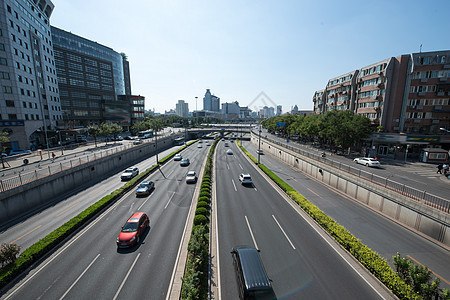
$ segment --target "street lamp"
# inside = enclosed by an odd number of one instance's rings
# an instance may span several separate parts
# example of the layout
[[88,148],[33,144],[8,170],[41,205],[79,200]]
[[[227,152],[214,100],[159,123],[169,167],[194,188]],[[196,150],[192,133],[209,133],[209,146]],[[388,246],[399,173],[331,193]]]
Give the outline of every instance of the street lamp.
[[195,97],[196,109],[195,107],[196,111],[195,113],[196,115],[196,120],[197,122],[196,122],[198,126],[198,117],[197,105],[197,101],[198,97],[196,95]]
[[446,133],[450,133],[450,130],[448,130],[444,128],[440,127],[442,128],[438,128],[442,131],[445,131]]
[[259,143],[258,148],[258,164],[260,164],[260,159],[261,147],[260,149],[261,141],[261,125],[260,123],[259,132],[259,141],[258,145]]
[[59,130],[57,131],[59,135],[59,141],[61,149],[61,155],[64,155],[63,150],[63,146],[61,137],[61,133]]

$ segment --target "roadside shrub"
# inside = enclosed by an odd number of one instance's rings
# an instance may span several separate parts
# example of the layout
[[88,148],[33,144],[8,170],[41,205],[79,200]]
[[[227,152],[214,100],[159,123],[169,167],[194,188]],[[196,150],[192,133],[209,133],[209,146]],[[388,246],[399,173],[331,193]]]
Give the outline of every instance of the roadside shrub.
[[208,190],[201,190],[200,195],[198,196],[203,197],[208,197],[209,199],[210,195],[210,191]]
[[204,201],[199,201],[197,204],[197,208],[203,207],[209,210],[210,208],[210,207],[209,203],[208,203]]
[[201,202],[205,202],[209,204],[210,204],[211,200],[210,197],[202,196],[204,197],[199,197],[198,201]]
[[206,216],[202,215],[196,215],[194,218],[194,225],[205,225],[207,223],[208,219],[207,220]]
[[196,209],[195,214],[195,215],[199,216],[197,215],[203,215],[207,217],[209,216],[209,210],[207,208],[203,207],[200,207]]

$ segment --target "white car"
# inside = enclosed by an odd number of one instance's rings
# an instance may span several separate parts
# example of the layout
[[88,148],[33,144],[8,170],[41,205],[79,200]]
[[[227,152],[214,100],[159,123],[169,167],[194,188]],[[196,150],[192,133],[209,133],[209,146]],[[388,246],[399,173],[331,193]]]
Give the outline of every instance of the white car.
[[359,158],[355,158],[353,161],[359,164],[361,164],[370,167],[380,167],[380,162],[374,158],[365,157],[361,157]]
[[189,171],[186,176],[186,183],[196,183],[197,179],[196,172],[194,171]]
[[252,184],[252,180],[250,175],[247,173],[241,173],[239,176],[239,181],[240,181],[242,185],[248,185],[246,184],[250,185]]
[[121,180],[129,180],[138,175],[139,173],[139,169],[136,167],[131,167],[133,168],[129,168],[124,171],[121,176]]
[[229,149],[225,152],[229,155],[233,155],[233,153],[231,149]]
[[180,154],[176,154],[174,157],[174,161],[181,161],[182,159],[182,155]]

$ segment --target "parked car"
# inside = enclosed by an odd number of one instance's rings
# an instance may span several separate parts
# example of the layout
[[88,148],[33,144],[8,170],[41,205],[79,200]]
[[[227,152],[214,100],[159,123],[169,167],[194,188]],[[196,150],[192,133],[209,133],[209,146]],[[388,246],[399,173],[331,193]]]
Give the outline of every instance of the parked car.
[[358,158],[355,158],[353,161],[359,164],[361,164],[370,167],[380,167],[380,162],[374,158],[366,157],[362,157]]
[[182,159],[182,155],[180,154],[176,154],[174,157],[174,161],[181,161]]
[[140,138],[136,139],[133,141],[133,145],[138,145],[143,143],[142,139],[138,139]]
[[138,175],[139,173],[139,169],[136,167],[131,167],[133,168],[129,168],[124,171],[121,176],[121,180],[129,180]]
[[250,185],[252,184],[252,180],[250,175],[247,173],[241,173],[239,176],[239,181],[240,181],[242,185]]
[[150,221],[148,216],[142,212],[137,212],[130,217],[122,228],[116,241],[118,248],[125,248],[130,247],[136,245],[140,242],[140,238],[145,231],[150,225]]
[[195,171],[189,171],[186,176],[186,183],[195,183],[197,182],[197,178],[196,173]]
[[229,149],[225,152],[229,155],[233,155],[233,153],[231,149]]
[[191,163],[190,162],[188,158],[185,158],[180,161],[180,166],[187,166]]
[[136,191],[136,196],[145,196],[149,195],[151,190],[155,187],[155,185],[153,181],[143,181],[139,186],[137,190]]
[[19,154],[30,154],[31,152],[31,150],[16,149],[12,149],[12,150],[7,151],[3,153],[2,152],[2,156],[9,156]]

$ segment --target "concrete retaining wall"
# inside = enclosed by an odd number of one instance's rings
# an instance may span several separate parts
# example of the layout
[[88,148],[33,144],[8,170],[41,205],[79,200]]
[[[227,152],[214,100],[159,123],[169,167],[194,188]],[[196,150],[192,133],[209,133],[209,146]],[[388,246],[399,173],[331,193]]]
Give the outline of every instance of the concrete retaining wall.
[[145,143],[105,157],[91,161],[69,169],[61,171],[10,190],[0,193],[0,225],[45,206],[53,202],[62,195],[79,188],[98,181],[113,173],[119,172],[124,169],[135,163],[145,159],[161,151],[173,146],[173,138],[164,138],[158,141],[157,148],[155,143]]
[[[315,161],[291,150],[285,148],[261,138],[261,148],[264,152],[275,156],[288,164],[345,193],[353,198],[390,217],[400,223],[414,229],[443,244],[450,246],[450,218],[449,214],[443,212],[378,185],[369,181],[360,178],[347,172],[331,167],[320,161]],[[258,135],[252,134],[251,142],[258,146]],[[318,171],[322,169],[322,174]]]

